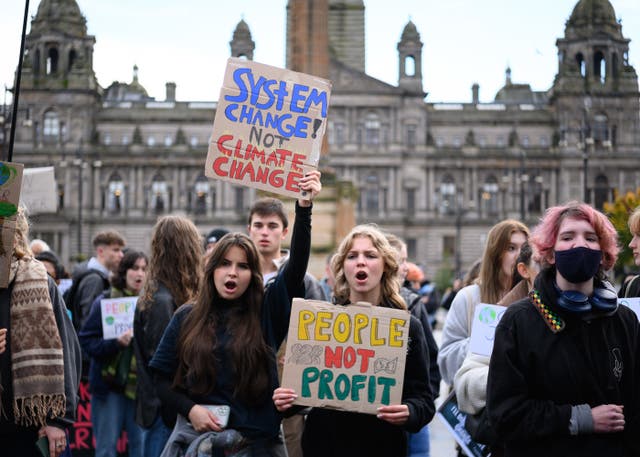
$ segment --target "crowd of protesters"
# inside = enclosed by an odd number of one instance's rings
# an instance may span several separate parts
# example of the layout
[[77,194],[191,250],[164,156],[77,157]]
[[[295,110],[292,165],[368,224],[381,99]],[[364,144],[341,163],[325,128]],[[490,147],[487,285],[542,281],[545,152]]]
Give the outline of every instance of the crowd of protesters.
[[[640,296],[640,277],[628,276],[617,291],[609,278],[619,250],[617,234],[607,217],[589,205],[577,202],[549,208],[534,228],[512,219],[499,222],[488,232],[482,257],[444,292],[425,278],[423,269],[408,260],[406,243],[372,224],[356,225],[327,258],[325,275],[320,281],[307,272],[312,240],[311,219],[313,200],[321,190],[320,172],[311,171],[299,182],[304,196],[296,201],[289,251],[281,249],[290,226],[283,203],[274,197],[257,200],[250,210],[246,234],[218,228],[203,236],[187,217],[162,216],[154,226],[149,254],[130,248],[118,231],[99,232],[93,239],[94,256],[68,273],[63,263],[43,240],[29,240],[27,216],[19,209],[6,289],[0,288],[0,454],[55,457],[72,455],[67,430],[75,422],[80,380],[86,378],[91,394],[91,417],[96,457],[116,457],[120,435],[126,432],[130,457],[219,456],[432,456],[428,424],[434,416],[442,382],[454,393],[471,437],[497,456],[640,456],[640,325],[637,314],[618,300]],[[292,301],[296,296],[346,307],[358,302],[402,310],[409,316],[409,339],[400,403],[380,406],[375,415],[293,404],[300,394],[281,380]],[[473,314],[480,303],[507,307],[497,327],[491,356],[475,354],[470,350]],[[101,301],[121,297],[137,297],[133,330],[105,340]],[[640,266],[640,207],[630,214],[628,223],[635,266]],[[437,309],[446,309],[439,346],[433,336]],[[218,416],[208,405],[225,405],[229,417]]]

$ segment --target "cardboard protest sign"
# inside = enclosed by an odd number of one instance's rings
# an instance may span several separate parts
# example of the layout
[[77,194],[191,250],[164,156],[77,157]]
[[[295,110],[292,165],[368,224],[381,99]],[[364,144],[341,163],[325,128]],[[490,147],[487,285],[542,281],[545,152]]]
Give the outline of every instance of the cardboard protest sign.
[[310,169],[317,168],[326,127],[331,84],[328,80],[309,75],[237,58],[229,58],[218,103],[205,168],[206,176],[295,198],[300,198],[299,180]]
[[55,213],[57,210],[57,190],[53,166],[49,167],[44,167],[24,169],[20,201],[27,209],[30,215],[45,213]]
[[455,391],[452,391],[450,395],[446,398],[437,410],[437,415],[452,434],[467,456],[480,457],[488,457],[490,454],[490,450],[487,446],[474,441],[465,427],[467,414],[461,411],[458,406]]
[[640,320],[640,297],[630,297],[628,298],[620,298],[618,301],[620,305],[623,305],[628,307],[634,311]]
[[11,259],[13,250],[15,228],[16,226],[16,216],[18,208],[23,172],[23,164],[7,162],[0,162],[0,220],[2,224],[0,236],[0,287],[4,288],[8,286]]
[[469,351],[475,354],[481,355],[489,357],[493,349],[495,330],[507,307],[503,306],[479,303],[475,308],[469,345]]
[[122,297],[124,298],[102,299],[100,304],[101,306],[103,334],[103,339],[110,339],[117,338],[124,333],[133,328],[134,313],[138,297]]
[[309,406],[317,406],[363,413],[374,414],[380,405],[401,404],[401,399],[408,342],[410,314],[406,311],[369,305],[365,302],[339,307],[325,302],[295,298],[293,302],[285,358],[282,385],[296,390],[298,397],[294,403]]

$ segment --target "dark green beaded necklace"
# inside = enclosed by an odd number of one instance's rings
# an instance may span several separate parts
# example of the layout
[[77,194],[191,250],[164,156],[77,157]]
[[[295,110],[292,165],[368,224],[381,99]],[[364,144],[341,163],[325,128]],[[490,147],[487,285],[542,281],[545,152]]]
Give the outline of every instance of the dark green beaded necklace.
[[538,291],[534,289],[529,294],[532,301],[534,305],[541,315],[546,323],[553,333],[558,333],[565,328],[565,324],[564,320],[555,313],[549,309],[549,307],[542,302],[540,295]]

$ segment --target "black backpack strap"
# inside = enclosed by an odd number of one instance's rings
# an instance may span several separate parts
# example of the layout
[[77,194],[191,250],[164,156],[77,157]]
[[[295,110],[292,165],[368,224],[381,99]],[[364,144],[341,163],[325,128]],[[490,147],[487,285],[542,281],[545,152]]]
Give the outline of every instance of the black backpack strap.
[[80,286],[84,279],[91,275],[98,275],[103,282],[103,289],[106,290],[109,288],[109,282],[98,270],[92,269],[87,269],[75,278],[74,279],[72,285],[63,298],[67,307],[72,315],[72,320],[75,328],[79,331],[80,329],[81,318],[78,306],[79,301],[77,296]]

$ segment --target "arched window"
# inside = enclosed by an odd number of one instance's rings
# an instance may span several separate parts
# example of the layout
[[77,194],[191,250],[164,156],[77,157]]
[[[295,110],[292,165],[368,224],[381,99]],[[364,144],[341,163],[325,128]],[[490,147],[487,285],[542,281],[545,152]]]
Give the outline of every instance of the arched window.
[[378,176],[374,174],[371,174],[366,177],[363,195],[365,212],[367,216],[376,217],[379,215],[380,207],[380,185]]
[[610,190],[609,186],[608,179],[605,175],[600,174],[595,178],[594,201],[594,206],[599,210],[603,210],[604,204],[605,202],[609,201],[610,195]]
[[64,209],[64,184],[59,184],[57,185],[58,199],[58,210],[60,210]]
[[613,53],[612,56],[611,65],[612,75],[614,79],[617,79],[619,75],[618,67],[619,63],[618,53]]
[[481,197],[482,205],[485,215],[498,215],[498,194],[499,188],[497,178],[493,175],[491,175],[486,178],[485,182],[482,187],[481,192]]
[[577,68],[579,72],[582,77],[586,77],[586,66],[583,55],[582,53],[578,53],[576,56],[576,60]]
[[594,75],[599,78],[599,83],[604,84],[606,80],[606,60],[604,54],[600,51],[596,51],[593,58],[594,60]]
[[538,214],[542,211],[543,207],[543,177],[536,173],[535,177],[530,181],[528,196],[529,199],[528,204],[528,209],[529,213]]
[[210,184],[208,180],[204,175],[200,175],[196,180],[194,187],[194,197],[195,203],[193,208],[194,214],[206,214],[207,202],[209,198],[210,190]]
[[378,115],[374,113],[368,113],[365,119],[365,145],[380,145],[380,130],[381,124]]
[[77,52],[73,49],[69,51],[68,62],[67,72],[71,71],[72,68],[77,58]]
[[405,189],[406,195],[406,205],[405,207],[407,212],[412,216],[416,209],[416,189],[412,187],[410,187]]
[[44,140],[48,142],[54,142],[58,140],[60,133],[60,123],[58,113],[52,110],[50,110],[45,112],[43,122],[43,132]]
[[597,144],[601,144],[604,142],[609,140],[608,121],[607,115],[602,113],[594,114],[593,123],[593,127],[592,132],[594,140]]
[[414,124],[407,124],[406,127],[406,143],[409,148],[412,148],[416,146],[417,138],[416,140],[417,134],[417,126]]
[[58,66],[59,54],[57,48],[53,47],[48,50],[46,65],[46,74],[49,75],[56,74],[58,71]]
[[241,213],[245,212],[244,201],[245,192],[244,191],[244,187],[238,186],[234,188],[235,200],[235,210],[239,213]]
[[119,173],[115,172],[110,176],[108,185],[107,208],[109,212],[116,214],[121,212],[123,207],[124,197],[124,183]]
[[411,77],[415,76],[416,72],[416,64],[414,56],[410,55],[405,57],[404,65],[405,67],[405,75]]
[[160,174],[156,174],[153,178],[152,182],[151,191],[151,205],[155,213],[161,213],[167,210],[169,205],[169,197],[168,186],[164,177]]
[[441,214],[451,214],[455,213],[456,209],[456,197],[457,191],[455,183],[451,175],[448,174],[444,176],[440,185],[440,203],[439,208]]
[[35,50],[33,61],[33,70],[35,75],[39,75],[40,73],[40,60],[41,56],[39,48]]

